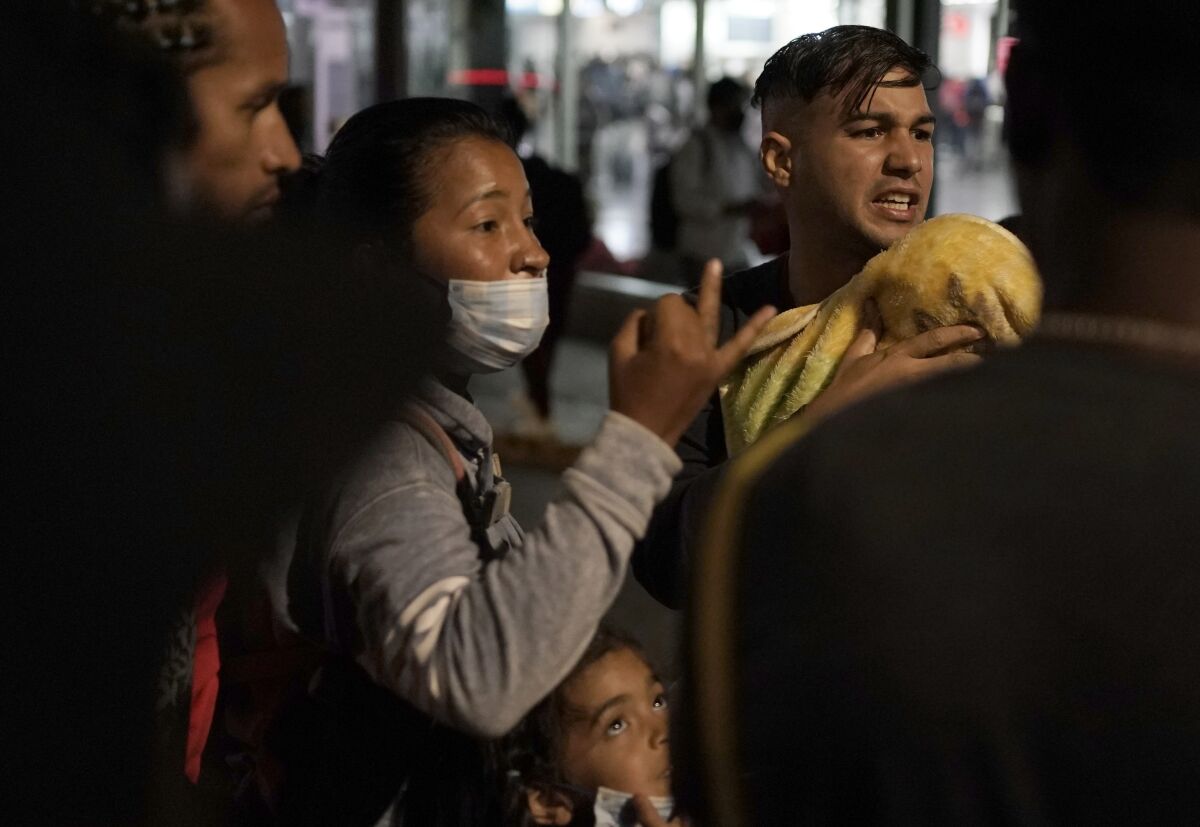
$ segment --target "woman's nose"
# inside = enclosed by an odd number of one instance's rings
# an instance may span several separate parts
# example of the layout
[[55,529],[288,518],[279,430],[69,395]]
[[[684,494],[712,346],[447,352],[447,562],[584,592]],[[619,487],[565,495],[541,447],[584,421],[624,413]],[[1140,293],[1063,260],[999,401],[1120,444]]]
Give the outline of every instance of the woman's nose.
[[531,231],[527,231],[527,237],[519,247],[515,264],[514,271],[519,272],[523,271],[538,275],[542,274],[548,266],[550,261],[549,255]]

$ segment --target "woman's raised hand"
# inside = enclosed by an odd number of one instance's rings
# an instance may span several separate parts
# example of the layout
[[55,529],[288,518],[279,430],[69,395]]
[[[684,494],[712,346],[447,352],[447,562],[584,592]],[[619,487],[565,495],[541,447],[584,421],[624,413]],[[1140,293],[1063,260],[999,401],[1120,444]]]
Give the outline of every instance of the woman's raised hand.
[[772,307],[761,308],[726,344],[718,346],[720,300],[722,275],[721,263],[714,259],[706,264],[696,305],[691,307],[680,295],[668,295],[658,300],[652,308],[633,312],[613,339],[610,349],[610,406],[654,432],[670,445],[675,444],[716,388],[718,382],[736,366],[776,310]]

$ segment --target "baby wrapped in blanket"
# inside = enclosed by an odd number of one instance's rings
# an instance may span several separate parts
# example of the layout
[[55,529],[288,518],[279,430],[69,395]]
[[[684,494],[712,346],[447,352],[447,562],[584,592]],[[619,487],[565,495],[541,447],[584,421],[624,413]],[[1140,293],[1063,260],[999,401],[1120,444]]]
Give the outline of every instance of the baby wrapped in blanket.
[[844,354],[862,326],[864,302],[872,298],[878,306],[882,331],[878,346],[882,348],[937,327],[965,323],[977,325],[987,332],[987,341],[1002,345],[1015,345],[1036,325],[1040,311],[1043,287],[1028,249],[1010,232],[986,219],[964,214],[948,214],[924,222],[890,248],[873,257],[856,276],[820,304],[801,307],[779,314],[770,322],[743,361],[720,388],[728,454],[737,455],[769,430],[805,407],[829,384]]

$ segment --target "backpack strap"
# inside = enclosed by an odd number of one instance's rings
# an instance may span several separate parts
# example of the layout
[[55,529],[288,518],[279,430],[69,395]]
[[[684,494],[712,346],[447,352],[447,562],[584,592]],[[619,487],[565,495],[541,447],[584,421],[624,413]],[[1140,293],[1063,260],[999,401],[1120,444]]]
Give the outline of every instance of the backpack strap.
[[401,419],[418,430],[434,447],[439,449],[454,473],[456,485],[461,489],[467,482],[466,470],[460,453],[446,431],[425,411],[414,405],[405,405],[400,414]]
[[400,419],[418,430],[443,455],[453,472],[456,484],[456,493],[462,505],[470,527],[473,539],[485,551],[491,548],[487,533],[488,528],[504,513],[508,512],[511,500],[510,485],[502,480],[496,483],[491,490],[481,495],[474,490],[458,448],[447,433],[432,416],[414,404],[409,404],[401,410]]
[[[366,754],[365,762],[348,787],[352,799],[362,798],[362,791],[375,793],[382,789],[389,801],[409,770],[396,764],[405,754],[383,751],[363,733],[367,730],[387,732],[391,744],[407,740],[418,746],[429,727],[427,720],[373,682],[353,662],[330,647],[339,639],[332,582],[327,573],[321,576],[326,641],[319,643],[272,626],[270,601],[265,592],[255,595],[245,620],[253,625],[258,637],[271,640],[273,645],[223,661],[220,679],[229,686],[238,685],[246,699],[242,709],[231,712],[226,722],[234,738],[246,745],[251,755],[254,786],[272,809],[313,780],[308,775],[315,750],[328,750],[340,762],[347,762]],[[464,460],[451,438],[429,413],[411,403],[402,409],[399,419],[417,430],[442,456],[453,472],[457,493],[475,536],[477,532],[477,508]],[[354,802],[337,799],[337,805],[344,809]],[[413,745],[413,755],[423,750]],[[336,783],[335,792],[346,793]],[[356,806],[378,803],[374,799]],[[309,801],[300,791],[299,800]]]
[[[269,649],[231,658],[222,665],[222,679],[238,683],[255,683],[311,673],[327,660],[328,652],[326,647],[289,633],[274,631],[276,645]],[[410,403],[401,410],[400,418],[418,430],[442,455],[453,472],[459,497],[463,501],[474,531],[474,522],[471,509],[470,484],[462,457],[446,431],[427,412]],[[339,640],[329,607],[334,606],[328,578],[322,578],[327,613],[325,620],[327,641]],[[270,629],[270,605],[266,594],[258,595],[261,604],[254,607],[261,616],[260,627]]]

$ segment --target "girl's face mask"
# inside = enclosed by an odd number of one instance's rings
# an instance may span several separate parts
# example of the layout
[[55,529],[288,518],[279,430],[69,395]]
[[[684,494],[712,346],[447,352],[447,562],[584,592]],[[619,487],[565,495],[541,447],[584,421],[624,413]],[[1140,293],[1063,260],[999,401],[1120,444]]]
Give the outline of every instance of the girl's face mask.
[[448,282],[447,298],[451,311],[446,341],[450,351],[448,366],[457,373],[468,375],[496,372],[514,366],[536,349],[549,322],[547,281],[544,277],[485,282],[453,279]]
[[[597,791],[594,805],[595,827],[634,827],[639,824],[633,804],[633,795],[617,791],[601,786]],[[660,797],[652,796],[648,800],[666,823],[672,815],[674,808],[674,798],[669,796]]]

